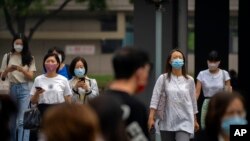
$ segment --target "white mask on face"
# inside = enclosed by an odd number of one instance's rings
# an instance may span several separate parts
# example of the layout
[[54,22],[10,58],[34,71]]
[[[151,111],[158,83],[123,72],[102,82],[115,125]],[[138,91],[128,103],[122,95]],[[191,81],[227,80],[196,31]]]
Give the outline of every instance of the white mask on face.
[[62,55],[60,54],[58,54],[58,57],[60,61],[61,64],[62,62]]
[[14,44],[14,47],[15,51],[19,53],[22,52],[23,48],[23,45]]
[[219,65],[219,62],[213,63],[209,63],[208,61],[208,66],[209,70],[213,71],[217,69]]

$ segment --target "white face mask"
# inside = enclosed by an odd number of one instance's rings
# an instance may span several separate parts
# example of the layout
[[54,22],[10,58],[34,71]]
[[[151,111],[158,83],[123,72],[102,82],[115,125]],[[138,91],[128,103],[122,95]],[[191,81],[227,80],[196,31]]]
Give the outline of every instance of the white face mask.
[[217,63],[208,63],[208,66],[209,70],[213,71],[217,69],[219,65],[219,62],[215,62]]
[[58,57],[60,61],[61,64],[62,62],[62,55],[60,54],[58,54]]
[[14,44],[14,47],[15,51],[19,53],[22,52],[23,48],[23,45]]

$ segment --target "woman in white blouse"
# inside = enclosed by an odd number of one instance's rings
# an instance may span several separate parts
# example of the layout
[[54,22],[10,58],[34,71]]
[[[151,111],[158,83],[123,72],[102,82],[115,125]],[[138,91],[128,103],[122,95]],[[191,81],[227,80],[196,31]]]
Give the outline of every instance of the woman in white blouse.
[[[167,59],[166,66],[166,71],[167,73],[160,75],[158,79],[155,84],[151,100],[150,107],[150,113],[148,123],[149,129],[155,126],[155,119],[157,110],[162,110],[164,116],[158,115],[160,120],[159,123],[159,127],[161,136],[161,140],[166,141],[189,141],[191,135],[193,135],[195,130],[199,129],[199,126],[196,120],[196,115],[198,112],[197,108],[197,104],[195,96],[195,84],[194,79],[190,76],[186,74],[184,53],[177,49],[173,49],[170,53]],[[160,98],[166,98],[165,101],[164,106],[161,107],[164,109],[159,109],[160,95],[166,95]],[[163,94],[161,92],[163,87]]]
[[67,78],[57,73],[59,69],[60,63],[59,59],[57,55],[58,54],[50,53],[52,54],[47,54],[44,58],[43,62],[43,66],[46,73],[38,76],[35,78],[34,83],[31,90],[31,100],[32,104],[38,104],[38,107],[41,113],[42,115],[48,107],[52,105],[61,103],[65,102],[67,103],[71,103],[71,98],[72,94],[70,88]]

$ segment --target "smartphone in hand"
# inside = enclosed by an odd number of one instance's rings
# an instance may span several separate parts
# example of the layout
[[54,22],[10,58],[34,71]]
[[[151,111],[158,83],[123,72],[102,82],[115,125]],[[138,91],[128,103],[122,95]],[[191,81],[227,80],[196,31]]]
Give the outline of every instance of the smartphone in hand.
[[42,90],[42,88],[37,86],[35,88],[38,90]]
[[81,81],[85,82],[85,78],[83,77],[84,78],[80,78],[80,82]]
[[17,65],[12,65],[11,67],[16,70],[18,67]]

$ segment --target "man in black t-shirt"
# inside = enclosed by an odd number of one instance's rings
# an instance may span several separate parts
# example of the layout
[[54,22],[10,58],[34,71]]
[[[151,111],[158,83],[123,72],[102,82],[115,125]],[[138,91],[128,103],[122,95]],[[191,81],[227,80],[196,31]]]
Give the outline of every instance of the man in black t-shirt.
[[146,106],[134,97],[133,96],[143,91],[146,85],[147,85],[148,77],[150,69],[150,63],[148,55],[144,52],[140,50],[135,49],[126,47],[128,48],[123,48],[117,51],[114,55],[112,61],[114,72],[114,76],[115,78],[113,82],[109,85],[109,89],[104,92],[104,94],[111,95],[120,99],[121,103],[121,107],[123,111],[123,119],[125,120],[126,130],[128,136],[130,140],[137,141],[146,141],[150,140],[147,125],[148,114],[147,113]]

